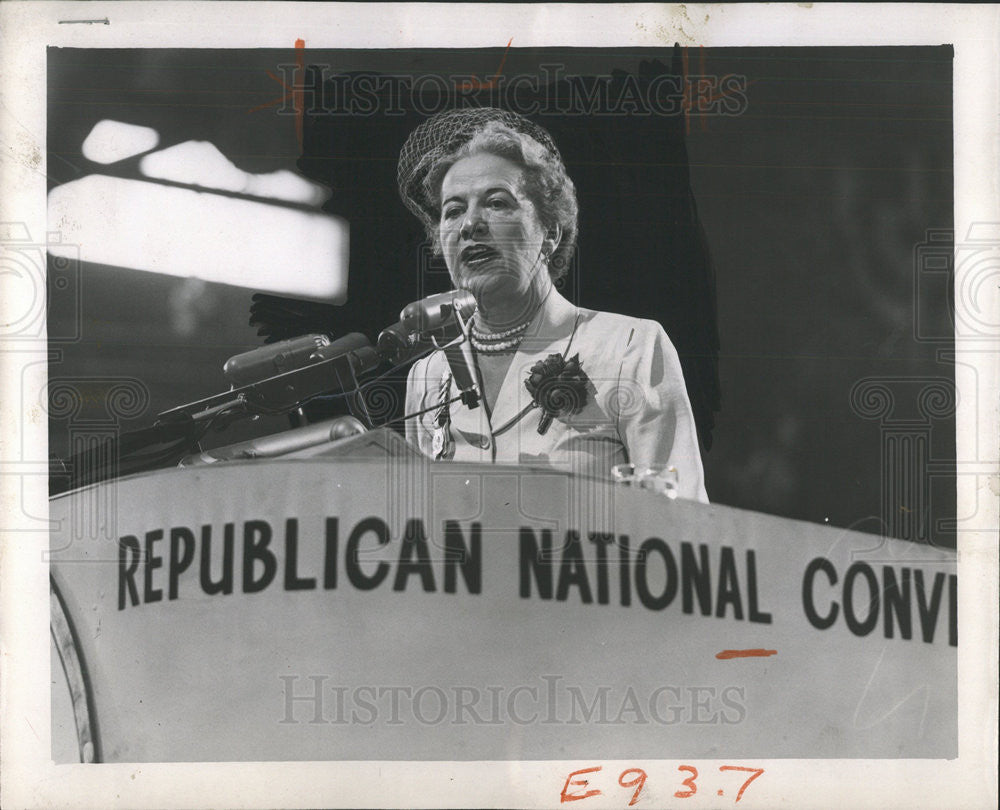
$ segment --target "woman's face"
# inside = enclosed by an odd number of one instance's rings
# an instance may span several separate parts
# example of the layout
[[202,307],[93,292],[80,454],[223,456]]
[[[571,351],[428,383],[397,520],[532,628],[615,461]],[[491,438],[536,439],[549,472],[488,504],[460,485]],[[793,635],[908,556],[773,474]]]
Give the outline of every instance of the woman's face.
[[442,205],[439,229],[440,245],[455,287],[473,292],[482,309],[508,309],[514,301],[522,300],[528,305],[532,286],[549,277],[542,253],[545,242],[545,230],[539,219],[534,205],[522,190],[523,168],[508,159],[488,153],[477,153],[457,161],[444,176],[441,195]]

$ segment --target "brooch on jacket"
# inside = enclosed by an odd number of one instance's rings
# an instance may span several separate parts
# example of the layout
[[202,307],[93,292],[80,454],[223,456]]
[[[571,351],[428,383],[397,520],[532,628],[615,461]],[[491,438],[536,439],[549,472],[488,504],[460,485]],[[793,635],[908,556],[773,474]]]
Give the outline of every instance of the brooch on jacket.
[[581,367],[581,362],[578,354],[567,360],[560,354],[550,354],[547,358],[534,364],[531,368],[525,385],[532,398],[532,406],[541,408],[542,412],[537,430],[540,435],[544,435],[551,424],[553,418],[569,416],[580,412],[586,403],[589,380]]

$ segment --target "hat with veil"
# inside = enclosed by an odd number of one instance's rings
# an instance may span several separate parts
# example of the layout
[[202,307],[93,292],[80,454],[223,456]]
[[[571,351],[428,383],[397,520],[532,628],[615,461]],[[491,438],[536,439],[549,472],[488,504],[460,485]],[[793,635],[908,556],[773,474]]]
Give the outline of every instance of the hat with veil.
[[533,139],[561,164],[562,158],[551,137],[545,129],[518,114],[497,108],[477,107],[446,110],[433,116],[422,123],[410,134],[400,152],[397,177],[399,192],[404,204],[431,230],[437,225],[438,213],[435,201],[428,199],[424,186],[424,180],[437,162],[465,145],[488,123],[496,122]]

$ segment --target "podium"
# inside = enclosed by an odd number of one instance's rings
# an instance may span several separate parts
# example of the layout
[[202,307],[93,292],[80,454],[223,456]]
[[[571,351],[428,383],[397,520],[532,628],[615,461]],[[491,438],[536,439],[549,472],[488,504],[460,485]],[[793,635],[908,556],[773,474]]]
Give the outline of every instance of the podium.
[[[140,474],[67,493],[51,500],[54,694],[53,737],[71,757],[103,762],[309,760],[528,760],[600,758],[956,757],[957,584],[954,552],[714,505],[687,502],[555,470],[429,462],[383,434],[346,438],[357,453],[302,448],[300,457],[218,463]],[[115,508],[100,539],[73,526],[113,492]]]

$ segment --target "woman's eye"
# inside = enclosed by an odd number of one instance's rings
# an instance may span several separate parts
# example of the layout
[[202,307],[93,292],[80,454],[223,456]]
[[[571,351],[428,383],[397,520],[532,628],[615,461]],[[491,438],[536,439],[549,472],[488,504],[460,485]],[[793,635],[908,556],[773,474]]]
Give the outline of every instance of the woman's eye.
[[510,207],[509,206],[506,200],[499,198],[495,198],[490,200],[488,204],[491,209],[498,210],[504,210]]
[[448,220],[454,219],[459,214],[460,210],[456,207],[452,207],[444,210],[442,216],[443,219]]

